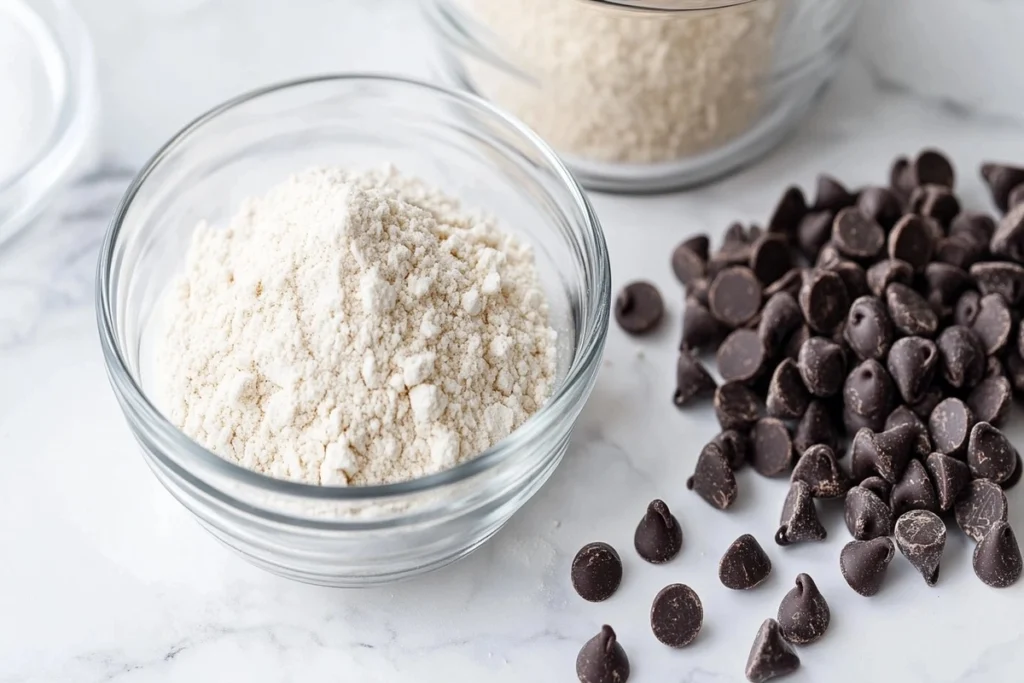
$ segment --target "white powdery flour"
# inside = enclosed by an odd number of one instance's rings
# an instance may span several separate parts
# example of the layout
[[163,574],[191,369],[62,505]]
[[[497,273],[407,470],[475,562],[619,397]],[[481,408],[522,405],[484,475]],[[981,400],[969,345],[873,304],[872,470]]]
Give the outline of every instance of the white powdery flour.
[[356,174],[336,169],[315,169],[296,175],[260,198],[248,199],[227,227],[198,226],[183,274],[167,298],[168,335],[159,353],[160,388],[168,415],[184,432],[222,457],[274,477],[328,485],[367,485],[402,481],[450,468],[490,447],[523,423],[549,396],[555,377],[555,333],[548,324],[548,306],[537,276],[531,248],[499,230],[493,220],[464,210],[455,199],[393,170]]

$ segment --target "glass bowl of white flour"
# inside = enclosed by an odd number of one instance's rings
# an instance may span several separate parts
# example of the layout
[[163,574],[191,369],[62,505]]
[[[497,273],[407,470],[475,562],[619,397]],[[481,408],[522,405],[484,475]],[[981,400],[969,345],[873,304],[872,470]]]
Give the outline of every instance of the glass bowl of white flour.
[[527,128],[479,99],[413,81],[375,76],[345,75],[292,82],[245,95],[201,116],[166,144],[140,173],[120,204],[101,251],[97,301],[102,344],[111,384],[148,464],[164,486],[214,535],[254,564],[296,580],[335,586],[371,585],[405,578],[451,563],[486,541],[542,486],[566,453],[570,432],[593,386],[608,327],[610,290],[608,254],[599,224],[583,192],[552,150]]

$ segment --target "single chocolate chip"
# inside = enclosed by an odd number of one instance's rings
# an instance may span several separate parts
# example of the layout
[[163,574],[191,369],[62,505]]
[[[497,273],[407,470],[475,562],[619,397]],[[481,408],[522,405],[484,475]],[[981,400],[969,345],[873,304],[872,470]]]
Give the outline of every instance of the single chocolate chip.
[[880,476],[874,475],[863,479],[858,486],[876,494],[882,501],[888,501],[891,492],[892,484]]
[[808,485],[812,496],[816,498],[835,498],[843,496],[849,487],[848,477],[842,470],[832,449],[828,445],[819,444],[809,447],[799,458],[791,476],[791,481],[802,481]]
[[1007,522],[1001,521],[995,523],[975,549],[973,556],[973,567],[976,575],[987,585],[998,588],[1004,588],[1013,584],[1020,578],[1024,564],[1018,544],[1013,531]]
[[772,569],[771,561],[757,540],[751,534],[744,534],[729,546],[719,563],[719,578],[723,585],[734,590],[746,590],[757,586],[767,579]]
[[770,297],[764,305],[758,329],[758,333],[762,343],[769,353],[774,354],[780,351],[785,341],[803,322],[802,313],[794,297],[787,292],[779,292]]
[[1018,484],[1024,474],[1024,461],[1018,452],[1016,460],[1016,465],[1013,474],[1005,481],[1000,484],[1001,487],[1004,491],[1012,488]]
[[915,159],[908,169],[910,177],[916,186],[932,184],[950,188],[954,187],[954,171],[952,165],[946,156],[937,150],[931,149],[924,149]]
[[900,394],[905,402],[912,404],[918,402],[931,386],[938,369],[940,357],[935,343],[922,337],[910,336],[898,340],[893,344],[887,359],[887,367]]
[[634,545],[637,552],[644,560],[654,564],[660,564],[668,561],[675,557],[681,549],[683,538],[681,528],[666,504],[660,500],[655,500],[650,503],[644,516],[641,520],[636,529],[634,537]]
[[758,420],[751,433],[751,463],[755,471],[764,476],[771,477],[781,475],[791,467],[793,459],[793,449],[790,433],[785,423],[778,419],[769,417]]
[[843,255],[857,259],[871,259],[880,253],[885,245],[885,231],[874,219],[867,216],[855,207],[848,207],[837,214],[832,227],[832,242]]
[[971,290],[967,290],[959,297],[954,310],[954,322],[958,325],[969,328],[972,326],[980,309],[980,300],[981,296],[977,291]]
[[610,626],[604,625],[599,633],[585,644],[579,652],[576,662],[576,672],[580,683],[624,683],[628,680],[630,672],[630,665],[625,652],[617,640],[616,635]]
[[912,459],[908,464],[901,478],[892,488],[889,504],[893,515],[897,519],[909,510],[921,510],[938,511],[938,502],[934,487],[923,464],[918,460]]
[[761,282],[765,285],[771,284],[786,274],[792,266],[792,262],[789,248],[784,239],[777,235],[769,233],[762,236],[751,246],[750,268]]
[[816,182],[816,198],[813,205],[813,211],[832,211],[836,212],[844,208],[855,205],[856,197],[842,183],[832,176],[825,174],[818,174]]
[[819,250],[813,264],[815,268],[826,268],[832,264],[842,260],[843,256],[832,242],[830,241]]
[[913,455],[916,441],[916,431],[912,425],[901,425],[876,433],[869,429],[863,428],[857,431],[851,444],[851,463],[853,479],[860,481],[877,474],[891,484],[895,484],[902,476]]
[[981,339],[970,329],[957,324],[944,329],[937,339],[936,344],[942,360],[942,376],[950,386],[959,389],[971,389],[983,378],[986,367],[986,358]]
[[676,372],[676,388],[673,398],[674,404],[679,407],[686,405],[696,398],[703,396],[709,396],[713,394],[717,386],[716,382],[701,362],[692,355],[689,351],[684,349],[679,351]]
[[934,335],[938,327],[938,320],[935,313],[924,298],[914,290],[907,286],[899,283],[891,283],[885,291],[886,303],[890,318],[895,328],[906,335],[912,335],[930,337]]
[[928,419],[934,409],[944,398],[944,391],[937,386],[934,386],[927,391],[924,398],[920,401],[916,403],[907,405],[913,412],[923,419]]
[[815,256],[831,240],[835,211],[825,210],[806,214],[799,224],[797,232],[797,241],[802,251],[809,257]]
[[748,242],[746,231],[741,223],[737,222],[733,222],[728,226],[723,235],[723,245],[728,244],[744,244]]
[[946,263],[932,262],[925,267],[924,275],[927,286],[929,303],[939,303],[945,308],[951,308],[955,306],[966,288],[973,282],[967,272],[962,269]]
[[1024,169],[1008,165],[989,162],[982,165],[980,174],[988,185],[994,201],[998,208],[1002,211],[1006,211],[1008,207],[1008,195],[1013,188],[1024,181]]
[[988,479],[996,483],[1000,483],[1008,479],[1016,469],[1017,453],[1005,435],[997,428],[986,422],[978,422],[972,428],[967,449],[967,461],[973,477]]
[[828,534],[821,524],[818,517],[810,487],[804,481],[792,481],[784,503],[779,526],[775,536],[776,543],[782,547],[793,543],[824,540]]
[[834,452],[838,444],[834,427],[827,407],[824,402],[817,400],[811,400],[797,425],[793,438],[794,451],[798,458],[809,448],[814,445],[823,444],[831,448]]
[[840,260],[828,265],[827,268],[840,276],[846,288],[849,300],[852,300],[870,293],[866,277],[866,272],[861,266],[854,262],[849,260]]
[[707,261],[709,256],[710,240],[707,234],[702,233],[693,236],[683,241],[680,246],[687,248],[699,257],[703,261]]
[[898,259],[910,264],[914,271],[922,272],[931,260],[934,246],[932,238],[932,232],[921,217],[913,214],[908,214],[898,221],[888,236],[888,254],[891,259]]
[[783,351],[785,356],[798,361],[800,352],[803,346],[814,334],[807,325],[801,325],[791,333],[784,346]]
[[805,319],[811,328],[822,334],[831,334],[845,319],[850,302],[844,282],[838,274],[828,270],[818,268],[807,272],[799,294],[799,303]]
[[953,219],[961,211],[959,201],[949,188],[936,185],[923,185],[913,190],[908,203],[909,209],[912,213],[936,219],[942,226],[948,226]]
[[934,259],[939,262],[945,263],[961,269],[968,269],[973,264],[982,258],[985,252],[984,246],[977,243],[970,239],[966,239],[961,235],[955,235],[951,237],[941,237],[937,239],[935,248]]
[[662,589],[653,601],[650,618],[652,631],[660,642],[671,647],[678,648],[688,645],[696,638],[701,629],[703,621],[703,609],[700,599],[691,588],[683,584],[672,584]]
[[913,455],[922,459],[926,458],[932,451],[932,444],[928,428],[924,421],[906,405],[901,405],[894,409],[886,419],[884,430],[888,431],[902,425],[909,425],[916,433],[913,450]]
[[770,382],[766,400],[767,414],[772,417],[784,419],[798,419],[804,414],[810,401],[810,397],[802,380],[796,364],[791,358],[785,358],[775,369]]
[[647,282],[639,281],[628,284],[619,294],[615,303],[615,316],[618,323],[623,330],[630,334],[638,335],[646,333],[656,328],[663,316],[664,308],[662,297],[653,284]]
[[754,317],[760,309],[762,301],[762,288],[756,276],[749,268],[737,266],[724,269],[716,275],[712,282],[709,292],[709,303],[712,314],[723,323],[735,327],[743,325]]
[[862,296],[854,301],[849,310],[844,331],[844,336],[851,349],[858,358],[863,360],[868,358],[881,359],[887,355],[894,336],[893,328],[884,305],[881,300],[873,296]]
[[696,351],[714,348],[724,337],[727,330],[710,312],[707,308],[692,297],[688,297],[685,304],[682,337],[680,348]]
[[881,187],[867,187],[860,192],[857,203],[857,208],[866,216],[874,220],[885,230],[890,230],[903,214],[903,206],[897,195],[887,188]]
[[858,540],[869,540],[890,535],[892,531],[893,520],[891,511],[885,500],[888,500],[888,491],[884,500],[878,493],[863,486],[857,486],[852,488],[847,492],[844,504],[844,519],[847,527],[853,537]]
[[946,527],[943,521],[933,512],[925,510],[913,510],[905,513],[897,519],[894,529],[894,535],[897,547],[908,560],[922,575],[929,586],[934,586],[938,579],[940,563],[946,540]]
[[768,223],[768,232],[790,236],[794,235],[801,220],[807,211],[807,204],[802,190],[795,186],[790,186],[785,191],[774,211]]
[[935,487],[939,510],[944,512],[952,509],[958,497],[971,480],[971,474],[967,464],[950,456],[935,452],[930,454],[925,461],[925,467],[929,474]]
[[604,542],[593,542],[582,547],[573,559],[571,567],[571,582],[577,593],[585,600],[592,602],[604,601],[615,593],[621,582],[623,569],[620,557],[613,547]]
[[756,636],[748,657],[745,669],[745,674],[750,683],[759,683],[795,672],[800,667],[800,661],[793,649],[784,639],[778,622],[773,619],[767,619],[762,624]]
[[883,297],[889,285],[893,283],[898,283],[910,286],[913,280],[913,269],[907,262],[893,259],[884,259],[867,268],[866,277],[869,288],[876,297]]
[[749,430],[759,419],[765,415],[765,408],[761,398],[748,387],[738,382],[727,382],[716,389],[714,399],[714,405],[716,416],[723,430],[734,429],[741,431]]
[[1010,192],[1008,198],[1008,208],[1011,210],[1024,203],[1024,182],[1014,187]]
[[983,380],[971,391],[965,402],[975,416],[977,420],[998,426],[1004,423],[1008,415],[1012,398],[1012,388],[1009,381],[1002,375],[988,377]]
[[949,232],[950,236],[964,236],[969,237],[971,241],[981,246],[987,250],[990,241],[996,230],[996,222],[988,214],[967,211],[963,211],[951,222]]
[[740,328],[733,331],[723,342],[717,351],[717,365],[722,378],[726,381],[737,381],[748,383],[755,379],[761,372],[766,361],[766,352],[757,331],[745,328]]
[[741,469],[748,459],[749,449],[750,448],[749,439],[745,434],[735,430],[726,430],[721,432],[709,442],[719,447],[722,453],[733,470]]
[[[693,299],[706,309],[708,304],[708,294],[710,286],[710,281],[706,278],[700,278],[693,281],[685,288],[687,299]],[[710,311],[706,313],[710,317]]]
[[885,536],[869,540],[849,542],[841,551],[840,560],[841,571],[845,580],[856,592],[864,596],[872,596],[878,593],[882,585],[888,567],[895,553],[895,549],[891,540]]
[[676,277],[684,286],[689,287],[692,282],[705,277],[707,270],[706,259],[702,258],[688,246],[684,243],[677,246],[673,252],[671,259],[672,268]]
[[798,295],[802,280],[803,268],[796,267],[791,269],[779,279],[765,287],[764,292],[764,297],[768,299],[781,292],[788,292],[795,300]]
[[1002,488],[995,483],[985,479],[975,479],[967,484],[955,505],[955,517],[958,525],[965,534],[979,543],[997,522],[1006,522],[1008,514],[1007,500]]
[[852,433],[861,426],[868,426],[874,431],[881,431],[885,420],[896,404],[896,388],[887,370],[877,360],[869,359],[862,362],[851,371],[847,377],[843,389],[844,419],[847,423],[847,431]]
[[801,346],[797,362],[800,373],[806,387],[814,395],[820,397],[827,397],[836,394],[842,387],[845,376],[845,358],[841,347],[834,342],[823,337],[811,337]]
[[808,644],[816,641],[824,635],[830,623],[830,609],[825,599],[810,576],[804,573],[797,575],[795,588],[791,589],[782,600],[778,612],[778,620],[783,637],[788,641],[795,644]]
[[909,172],[910,163],[906,156],[900,156],[895,158],[890,167],[889,179],[892,190],[904,198],[908,197],[910,193],[916,186],[916,182]]
[[686,483],[687,488],[696,492],[707,502],[717,509],[724,510],[731,506],[735,500],[737,493],[737,486],[735,476],[729,462],[719,446],[713,443],[709,443],[702,449],[697,462],[694,475],[689,478]]
[[1000,294],[1010,306],[1020,305],[1024,296],[1024,266],[1015,263],[1001,262],[985,262],[973,264],[970,269],[970,273],[975,279],[982,294]]
[[971,431],[975,421],[974,415],[966,404],[960,399],[953,397],[949,397],[940,402],[934,409],[929,417],[929,429],[935,449],[941,453],[961,458],[965,455]]

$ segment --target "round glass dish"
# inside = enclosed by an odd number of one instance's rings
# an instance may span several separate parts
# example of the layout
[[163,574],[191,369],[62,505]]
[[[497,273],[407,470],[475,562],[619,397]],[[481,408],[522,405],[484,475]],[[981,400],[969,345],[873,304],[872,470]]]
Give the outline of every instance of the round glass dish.
[[774,148],[804,115],[841,62],[861,0],[423,0],[427,17],[438,44],[438,72],[444,82],[480,95],[521,119],[557,150],[584,185],[592,189],[619,192],[656,192],[696,185],[732,171]]
[[[147,462],[160,481],[216,537],[259,566],[290,578],[323,585],[358,586],[405,578],[444,565],[475,549],[495,532],[543,485],[565,453],[572,428],[593,386],[608,328],[610,293],[609,257],[597,218],[577,183],[551,150],[527,128],[477,98],[398,78],[348,75],[292,82],[251,93],[222,105],[193,122],[166,144],[137,176],[118,207],[101,249],[97,287],[97,310],[101,342],[111,384]],[[480,456],[450,470],[408,482],[374,487],[323,487],[273,479],[228,462],[190,440],[164,417],[152,398],[151,348],[160,331],[158,304],[171,278],[181,269],[194,227],[201,218],[220,224],[234,213],[242,197],[264,192],[290,173],[318,164],[365,168],[387,163],[424,178],[472,206],[485,208],[534,247],[542,283],[551,302],[551,321],[559,336],[559,378],[550,400],[519,429]]]
[[92,136],[97,114],[96,76],[92,47],[84,24],[66,0],[10,0],[0,3],[0,82],[0,124],[6,128],[0,132],[0,245],[14,235],[35,218],[57,191],[71,179]]

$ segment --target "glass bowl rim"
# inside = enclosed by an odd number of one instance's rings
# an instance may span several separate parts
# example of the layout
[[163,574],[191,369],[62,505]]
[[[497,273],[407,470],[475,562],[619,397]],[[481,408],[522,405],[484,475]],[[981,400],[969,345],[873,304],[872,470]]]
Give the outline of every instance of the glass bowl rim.
[[[331,501],[364,501],[369,499],[392,498],[426,492],[463,481],[507,461],[520,451],[521,446],[543,436],[547,423],[557,419],[578,399],[574,390],[600,360],[610,320],[610,265],[608,251],[599,220],[581,186],[553,150],[526,125],[481,98],[411,78],[375,73],[337,73],[290,80],[251,90],[226,101],[201,114],[178,131],[143,165],[118,203],[101,245],[96,284],[96,312],[104,359],[114,392],[131,407],[133,415],[123,406],[127,419],[145,421],[167,445],[184,456],[181,463],[171,462],[200,481],[209,484],[187,465],[201,465],[242,484],[276,494]],[[582,213],[587,255],[592,259],[597,291],[593,292],[589,326],[581,330],[569,369],[547,402],[506,438],[468,461],[444,471],[398,483],[364,486],[326,486],[274,478],[230,462],[197,443],[172,424],[156,407],[130,371],[116,336],[110,286],[115,252],[126,214],[153,171],[194,133],[219,116],[258,99],[307,86],[334,83],[367,83],[418,90],[463,105],[509,128],[533,147],[556,175],[562,188],[568,190],[574,205]]]
[[758,2],[760,0],[585,0],[585,1],[620,9],[642,11],[665,12],[682,12],[716,10],[730,7]]

